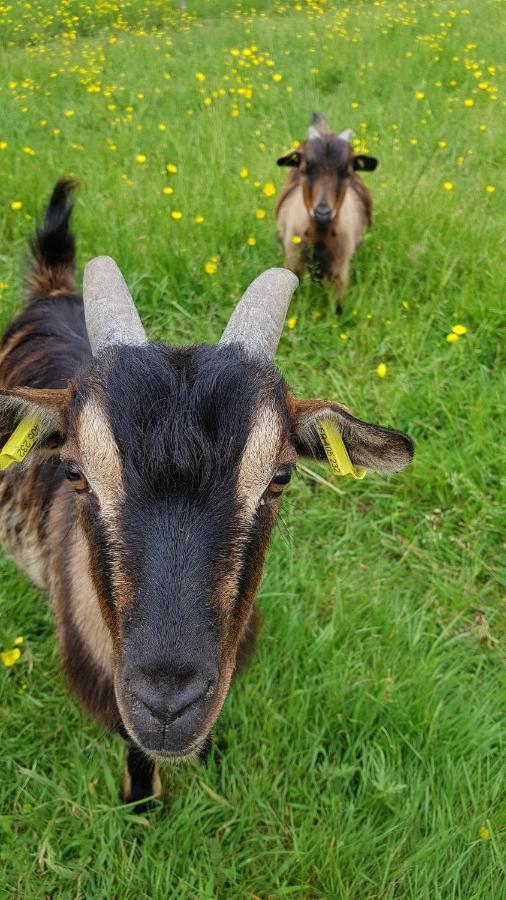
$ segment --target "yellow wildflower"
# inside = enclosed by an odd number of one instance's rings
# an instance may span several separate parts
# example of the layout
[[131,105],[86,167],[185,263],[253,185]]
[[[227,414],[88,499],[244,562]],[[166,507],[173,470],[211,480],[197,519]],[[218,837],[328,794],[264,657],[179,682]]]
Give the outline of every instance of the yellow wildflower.
[[23,205],[21,201],[17,200],[12,202],[11,203],[11,209],[15,211],[17,211],[21,209]]
[[24,146],[22,151],[28,155],[34,156],[35,154],[35,150],[32,148],[28,146]]
[[406,310],[410,309],[409,308],[409,302],[406,300],[402,300],[401,303],[402,307]]
[[247,238],[247,244],[250,246],[255,246],[256,242],[256,238],[252,235]]
[[342,332],[339,334],[339,338],[343,341],[345,342],[349,340],[349,334],[346,332]]
[[22,636],[17,636],[13,642],[15,646],[20,645],[24,642],[24,637]]
[[147,158],[145,154],[138,153],[135,157],[136,162],[140,164],[144,164],[147,160]]
[[182,217],[182,212],[177,210],[173,210],[172,212],[171,210],[171,217],[175,220],[180,220]]
[[297,321],[297,316],[293,316],[287,319],[287,325],[289,329],[293,329],[296,327]]
[[204,216],[200,215],[197,215],[194,220],[195,223],[197,224],[201,224],[205,221]]
[[491,193],[495,192],[495,187],[492,185],[487,185],[485,189],[487,193]]
[[0,659],[5,667],[10,667],[14,665],[21,656],[21,651],[17,647],[10,650],[3,651],[0,655]]
[[262,220],[260,219],[264,219],[266,214],[265,210],[261,208],[258,208],[256,212],[256,218]]
[[420,91],[415,92],[415,96],[417,100],[421,100],[424,99],[425,95],[424,92]]
[[376,374],[379,378],[383,378],[386,376],[388,369],[386,364],[382,362],[377,366],[376,370]]
[[291,238],[292,243],[296,244],[300,244],[301,242],[301,237],[298,235],[293,235],[292,240]]
[[454,186],[454,184],[453,183],[449,181],[445,181],[443,184],[444,189],[448,191],[449,191],[453,190]]
[[278,73],[276,73],[272,75],[272,80],[276,82],[280,82],[282,79],[282,75]]
[[470,98],[468,98],[464,100],[464,105],[469,108],[473,106],[474,106],[474,100]]
[[438,146],[441,150],[442,149],[446,148],[447,144],[447,142],[443,140],[439,140],[441,141],[438,141]]
[[263,194],[268,197],[272,196],[276,193],[276,189],[273,183],[269,182],[264,185],[262,192]]
[[464,326],[460,324],[457,324],[451,327],[453,328],[451,329],[453,333],[459,336],[463,335],[467,333],[467,327]]
[[75,111],[73,109],[69,109],[64,111],[64,115],[68,118],[72,117],[75,115]]
[[167,129],[167,127],[165,123],[159,123],[158,126],[157,126],[160,131],[166,131]]
[[198,81],[203,82],[206,80],[206,76],[205,74],[201,72],[197,72],[195,75],[195,76]]
[[239,174],[241,178],[247,178],[249,173],[247,168],[246,167],[242,167]]
[[207,262],[204,266],[204,269],[207,274],[212,275],[216,273],[217,269],[217,262],[215,258],[213,258]]
[[166,169],[168,173],[172,174],[176,174],[178,170],[177,171],[177,166],[171,163],[170,163],[166,165]]
[[170,195],[174,193],[173,187],[167,186],[162,189],[162,190],[165,195]]
[[489,840],[490,836],[490,832],[488,828],[484,826],[483,825],[480,829],[480,837],[485,841]]
[[452,332],[448,334],[447,333],[446,340],[448,343],[453,343],[458,341],[459,339],[459,335],[453,332]]
[[3,141],[0,141],[0,150],[3,150],[7,148],[8,146],[7,142]]

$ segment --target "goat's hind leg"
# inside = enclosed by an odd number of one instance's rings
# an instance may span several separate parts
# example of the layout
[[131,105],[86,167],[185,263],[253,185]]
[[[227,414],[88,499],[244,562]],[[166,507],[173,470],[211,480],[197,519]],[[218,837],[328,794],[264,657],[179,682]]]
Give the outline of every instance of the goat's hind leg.
[[156,806],[154,799],[161,797],[161,784],[158,772],[157,763],[145,754],[133,742],[128,742],[125,772],[122,785],[122,798],[125,803],[135,803],[134,811],[139,814],[145,813]]

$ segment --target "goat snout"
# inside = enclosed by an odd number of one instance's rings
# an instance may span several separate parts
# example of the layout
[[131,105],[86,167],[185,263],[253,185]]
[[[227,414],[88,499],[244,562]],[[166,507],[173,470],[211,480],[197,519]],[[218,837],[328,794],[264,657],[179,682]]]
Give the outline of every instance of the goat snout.
[[333,212],[330,206],[326,202],[322,202],[315,207],[313,211],[313,217],[316,224],[321,227],[325,226],[329,224],[333,217]]
[[172,668],[160,667],[137,667],[125,670],[122,679],[123,704],[128,721],[142,747],[159,755],[182,754],[191,750],[196,741],[201,737],[218,686],[218,670],[210,669],[205,671],[191,667]]

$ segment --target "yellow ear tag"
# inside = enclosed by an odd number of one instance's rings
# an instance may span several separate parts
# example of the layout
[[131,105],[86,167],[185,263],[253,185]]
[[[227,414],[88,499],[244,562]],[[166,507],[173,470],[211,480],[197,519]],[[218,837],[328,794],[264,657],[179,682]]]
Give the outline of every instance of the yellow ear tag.
[[39,419],[27,418],[22,419],[6,443],[0,450],[0,470],[4,470],[10,467],[14,463],[21,463],[25,458],[37,439],[39,432]]
[[317,429],[324,449],[330,465],[334,473],[339,476],[348,477],[358,480],[364,479],[366,473],[366,469],[355,467],[352,463],[341,436],[336,426],[330,422],[320,421],[317,424]]

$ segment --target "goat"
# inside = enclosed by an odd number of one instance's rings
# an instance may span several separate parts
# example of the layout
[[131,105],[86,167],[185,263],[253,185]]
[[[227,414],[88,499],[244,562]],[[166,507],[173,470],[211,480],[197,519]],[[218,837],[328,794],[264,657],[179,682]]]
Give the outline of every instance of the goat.
[[310,262],[315,278],[328,278],[337,297],[336,312],[342,311],[342,302],[349,278],[350,260],[361,242],[364,229],[372,224],[372,201],[369,191],[356,170],[373,171],[378,163],[376,158],[353,153],[350,142],[352,132],[348,130],[338,135],[331,133],[324,118],[314,113],[306,141],[288,154],[277,160],[277,165],[292,167],[277,202],[276,211],[279,238],[284,250],[284,265],[300,277]]
[[74,184],[58,182],[34,240],[24,308],[9,326],[0,344],[0,448],[26,415],[38,421],[38,438],[23,463],[0,472],[0,540],[6,552],[53,601],[62,666],[71,690],[91,716],[126,740],[128,750],[122,797],[141,811],[160,790],[157,766],[159,760],[180,761],[204,754],[211,730],[223,706],[233,676],[252,655],[259,623],[255,602],[270,534],[277,515],[281,493],[290,481],[298,456],[325,457],[316,429],[322,420],[333,422],[339,430],[354,464],[378,472],[398,471],[410,462],[414,447],[402,432],[361,422],[335,402],[295,399],[272,363],[296,279],[290,271],[272,268],[258,277],[239,301],[218,344],[179,348],[159,342],[149,343],[128,288],[116,264],[108,257],[97,257],[85,267],[82,298],[74,292],[74,240],[70,228]]

